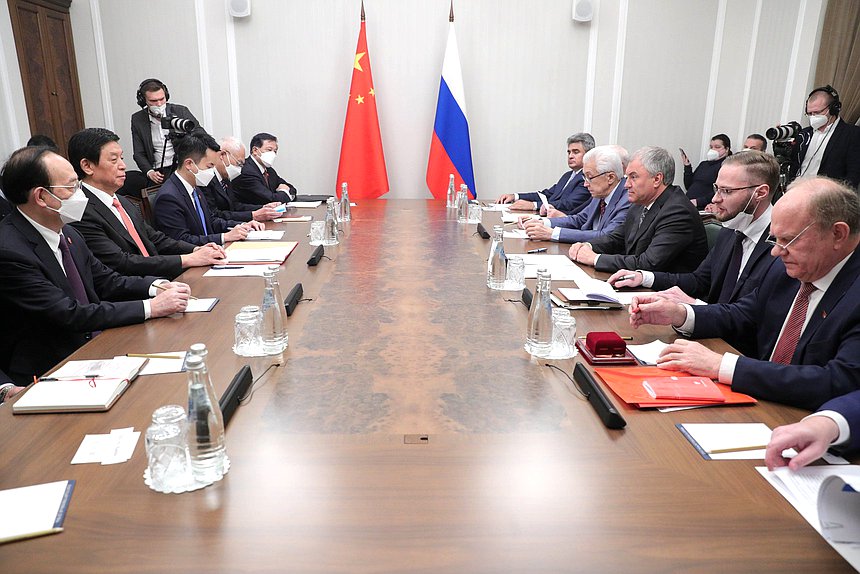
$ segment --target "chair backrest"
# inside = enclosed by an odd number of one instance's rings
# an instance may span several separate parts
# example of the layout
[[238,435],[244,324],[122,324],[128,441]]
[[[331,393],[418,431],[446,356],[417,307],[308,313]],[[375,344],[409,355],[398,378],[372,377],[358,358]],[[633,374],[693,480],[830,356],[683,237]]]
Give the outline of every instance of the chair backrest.
[[156,196],[161,185],[155,185],[157,186],[146,187],[141,190],[140,208],[142,216],[149,225],[154,226],[154,214],[152,204],[155,200]]
[[724,228],[719,222],[715,221],[711,221],[704,224],[707,240],[709,250],[712,249],[720,232]]

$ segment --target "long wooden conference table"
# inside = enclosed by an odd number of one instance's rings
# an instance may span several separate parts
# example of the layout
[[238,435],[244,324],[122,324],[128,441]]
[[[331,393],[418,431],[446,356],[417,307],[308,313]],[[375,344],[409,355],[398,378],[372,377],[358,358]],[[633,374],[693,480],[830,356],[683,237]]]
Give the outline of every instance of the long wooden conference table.
[[[233,465],[224,480],[199,491],[177,495],[158,494],[144,485],[145,454],[142,438],[129,462],[111,466],[69,464],[84,435],[129,427],[144,431],[158,405],[186,402],[185,374],[141,376],[107,413],[36,415],[13,415],[8,407],[0,408],[0,489],[73,478],[77,481],[62,533],[0,546],[0,570],[5,573],[42,572],[689,572],[838,572],[852,569],[753,468],[763,461],[705,461],[673,426],[680,422],[763,422],[772,427],[799,420],[806,412],[770,403],[665,413],[632,409],[606,391],[628,422],[625,430],[608,430],[563,375],[523,352],[527,312],[516,293],[490,291],[485,285],[487,242],[474,234],[475,225],[458,224],[441,202],[416,200],[360,201],[339,245],[316,267],[306,267],[308,223],[282,223],[287,238],[301,241],[278,275],[284,292],[300,280],[306,297],[289,320],[289,346],[282,358],[246,359],[232,354],[233,318],[241,306],[260,303],[261,278],[203,278],[201,268],[183,274],[196,296],[221,298],[214,311],[161,319],[104,332],[70,357],[76,359],[185,349],[197,341],[209,345],[209,367],[219,394],[242,365],[250,362],[256,378],[277,361],[255,384],[253,395],[237,411],[227,429],[227,449]],[[630,329],[626,311],[577,311],[578,331],[611,330],[634,335],[636,343],[675,339],[670,328]],[[525,240],[506,240],[508,253],[525,252]],[[552,362],[570,374],[577,359]],[[488,229],[499,214],[485,213]],[[567,248],[547,243],[551,254]],[[707,342],[716,349],[728,348],[720,341]]]

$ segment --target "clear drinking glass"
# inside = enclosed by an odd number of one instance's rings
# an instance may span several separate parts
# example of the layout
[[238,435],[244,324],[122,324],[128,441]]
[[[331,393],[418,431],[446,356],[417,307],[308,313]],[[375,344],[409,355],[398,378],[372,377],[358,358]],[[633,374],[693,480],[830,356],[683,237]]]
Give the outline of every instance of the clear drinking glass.
[[261,329],[262,315],[258,306],[247,306],[242,308],[235,318],[234,341],[233,351],[240,356],[251,357],[263,355],[262,346]]
[[480,205],[476,204],[469,204],[468,209],[468,223],[482,223],[482,210]]
[[145,446],[151,485],[155,490],[163,492],[181,491],[191,482],[191,471],[187,440],[187,423],[185,410],[180,405],[167,405],[154,410],[151,423],[145,434]]
[[312,221],[310,228],[310,245],[322,245],[325,231],[325,221]]
[[507,259],[507,264],[505,286],[505,290],[517,290],[519,291],[525,288],[525,261],[521,256],[511,255]]
[[574,357],[577,353],[575,344],[576,338],[576,320],[567,309],[554,308],[552,313],[553,325],[552,350],[549,358],[556,359],[564,359]]

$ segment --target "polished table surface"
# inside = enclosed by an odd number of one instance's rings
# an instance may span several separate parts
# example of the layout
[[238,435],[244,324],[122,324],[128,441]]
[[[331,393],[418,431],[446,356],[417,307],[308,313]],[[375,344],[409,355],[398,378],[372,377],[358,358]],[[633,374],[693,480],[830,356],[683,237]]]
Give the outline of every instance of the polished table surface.
[[[284,292],[301,280],[306,297],[289,320],[289,346],[282,357],[249,360],[257,380],[252,397],[238,409],[227,430],[227,448],[233,466],[223,481],[196,492],[169,496],[148,490],[141,478],[146,465],[142,438],[130,462],[109,466],[68,464],[85,434],[132,426],[143,432],[156,406],[186,402],[185,374],[140,377],[107,414],[12,415],[8,407],[0,408],[0,489],[71,478],[78,481],[61,534],[0,546],[2,572],[402,572],[851,571],[850,567],[753,468],[763,461],[705,461],[673,426],[679,422],[763,422],[772,427],[798,420],[805,412],[773,404],[664,413],[631,409],[607,392],[629,423],[624,431],[606,429],[564,375],[523,352],[527,311],[516,293],[491,291],[484,286],[488,243],[474,234],[474,225],[458,224],[440,202],[416,200],[360,201],[340,242],[317,267],[306,267],[308,223],[285,223],[286,238],[301,241],[278,275]],[[209,367],[219,394],[245,361],[231,352],[233,317],[242,305],[260,303],[261,278],[203,278],[198,268],[183,275],[197,296],[222,298],[213,312],[168,318],[104,332],[71,357],[77,359],[182,349],[200,340],[209,346]],[[612,329],[629,332],[626,310],[576,312],[579,332]],[[650,327],[633,332],[637,342],[675,338],[670,328]],[[507,240],[508,252],[524,252],[525,241]],[[570,374],[576,361],[553,361]],[[499,214],[485,213],[487,227]],[[546,243],[552,253],[566,248]]]

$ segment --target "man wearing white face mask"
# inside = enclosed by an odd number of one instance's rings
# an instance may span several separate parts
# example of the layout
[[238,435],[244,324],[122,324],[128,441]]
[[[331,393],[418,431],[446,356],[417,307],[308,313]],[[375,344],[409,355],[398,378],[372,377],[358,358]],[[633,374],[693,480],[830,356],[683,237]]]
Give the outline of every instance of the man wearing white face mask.
[[168,117],[191,120],[199,127],[199,123],[186,106],[169,102],[170,96],[167,86],[158,79],[150,78],[141,82],[136,94],[136,102],[142,109],[131,116],[131,126],[133,149],[133,158],[141,171],[152,184],[161,184],[173,171],[174,150],[171,130],[161,128],[161,118]]
[[220,139],[219,144],[221,149],[219,153],[219,160],[215,165],[216,173],[209,185],[202,190],[213,216],[240,221],[268,221],[279,217],[282,213],[274,209],[281,204],[276,201],[265,205],[243,203],[233,199],[232,181],[240,175],[242,167],[245,161],[245,146],[236,138],[231,136]]
[[215,176],[215,166],[219,159],[218,154],[220,147],[212,137],[201,130],[180,137],[176,147],[177,170],[163,184],[154,202],[155,226],[170,237],[197,245],[204,245],[211,242],[218,244],[245,239],[251,229],[265,229],[264,224],[254,221],[244,223],[233,220],[226,220],[212,215],[200,189],[208,185]]
[[799,143],[794,146],[791,161],[791,178],[821,175],[844,181],[856,189],[860,183],[860,128],[842,121],[839,116],[842,104],[835,89],[828,85],[813,90],[807,98],[805,110],[810,126],[802,130],[796,139]]
[[[688,273],[669,273],[621,269],[607,280],[617,287],[635,287],[642,286],[655,289],[660,297],[680,303],[694,304],[732,303],[756,289],[776,258],[771,253],[771,246],[765,241],[770,233],[771,197],[779,182],[779,165],[773,156],[753,150],[745,150],[726,158],[717,176],[713,198],[716,218],[724,225],[708,255],[695,271]],[[747,355],[755,354],[755,339],[746,333],[729,342]]]
[[0,330],[0,367],[18,384],[32,382],[34,376],[40,376],[91,338],[93,332],[134,323],[183,311],[186,307],[190,293],[188,284],[170,283],[152,276],[144,277],[123,276],[110,269],[96,259],[79,233],[67,223],[79,220],[87,203],[74,169],[67,160],[45,148],[29,147],[15,151],[4,166],[2,176],[4,193],[16,208],[0,225],[0,312],[7,328]]
[[686,195],[699,210],[706,209],[713,194],[713,186],[724,159],[732,154],[731,147],[731,142],[728,136],[724,134],[717,134],[711,138],[706,158],[693,170],[689,159],[682,149],[681,156],[684,167],[684,185],[686,189]]
[[258,133],[250,141],[250,155],[245,161],[240,174],[233,182],[234,200],[246,203],[263,205],[273,202],[285,203],[296,199],[297,189],[278,175],[273,166],[277,157],[278,147],[278,141],[276,137],[267,133]]

